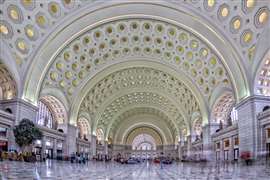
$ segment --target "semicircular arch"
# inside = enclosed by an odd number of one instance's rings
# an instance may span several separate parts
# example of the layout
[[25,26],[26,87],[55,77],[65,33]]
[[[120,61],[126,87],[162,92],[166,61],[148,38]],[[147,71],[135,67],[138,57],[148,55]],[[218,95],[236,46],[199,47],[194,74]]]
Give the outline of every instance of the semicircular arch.
[[138,127],[134,128],[127,133],[125,137],[124,144],[131,145],[134,140],[136,137],[137,136],[141,134],[147,134],[154,138],[156,143],[156,145],[162,145],[163,143],[162,137],[161,136],[159,132],[151,127],[147,126],[140,126],[142,127]]
[[[167,124],[174,133],[174,135],[179,134],[179,131],[181,131],[177,128],[182,127],[178,125],[180,124],[175,124],[170,122],[169,118],[170,118],[164,110],[164,109],[150,105],[144,106],[146,105],[136,105],[129,107],[125,108],[118,113],[113,119],[111,123],[109,125],[106,131],[106,137],[108,137],[111,132],[115,132],[115,128],[120,124],[122,120],[125,120],[125,118],[129,118],[137,115],[140,114],[140,115],[145,114],[149,114],[157,116],[161,119],[167,122]],[[118,124],[117,126],[115,125]]]
[[[164,17],[159,19],[167,19],[170,21],[175,21],[175,23],[183,25],[184,23],[186,28],[200,36],[206,41],[207,33],[213,35],[207,42],[208,42],[214,50],[218,49],[223,58],[222,58],[224,62],[229,70],[229,73],[233,79],[234,88],[237,93],[237,100],[242,98],[249,94],[247,88],[248,84],[246,80],[245,75],[243,75],[243,70],[237,63],[239,58],[233,50],[224,48],[230,46],[224,42],[223,38],[216,33],[213,33],[207,24],[202,24],[195,18],[189,18],[190,22],[183,21],[183,19],[187,19],[186,17],[191,15],[189,13],[185,14],[177,10],[177,8],[174,8],[175,11],[170,13]],[[30,91],[29,91],[31,84],[28,88],[26,85],[25,93],[26,93],[24,97],[27,99],[30,98],[30,100],[35,100],[35,98],[28,97]],[[153,6],[157,6],[158,8],[165,9],[169,7],[161,6],[157,4],[147,4],[148,8],[153,8]],[[197,24],[201,24],[200,30],[201,34],[198,33],[198,28]],[[120,10],[118,11],[113,11],[120,15],[123,12]],[[150,14],[154,17],[154,12],[150,11],[147,13]],[[73,31],[68,33],[71,33],[69,37],[74,37]],[[119,5],[109,8],[118,8],[123,5]],[[40,83],[36,83],[38,80],[34,80],[33,82],[40,85]],[[72,26],[76,27],[75,20]],[[175,12],[177,14],[183,16],[175,16]],[[77,32],[82,32],[76,28],[75,28]],[[94,14],[87,12],[90,16]],[[197,27],[192,27],[195,23]],[[26,84],[30,82],[28,78]],[[103,11],[101,10],[96,13],[100,13]],[[132,2],[128,5],[132,6]],[[62,44],[66,44],[61,41],[60,42]],[[214,48],[216,44],[218,48]],[[104,15],[100,17],[102,17],[105,19]],[[81,25],[77,27],[82,28]],[[58,37],[54,39],[59,40]],[[56,54],[52,52],[53,56]],[[173,17],[179,17],[176,19]],[[228,60],[226,63],[225,59]],[[31,73],[28,74],[31,76]],[[82,12],[82,14],[86,12]],[[68,34],[62,33],[66,35]],[[220,46],[224,46],[223,48]],[[236,61],[235,63],[235,59],[237,59]],[[174,14],[174,16],[171,15]],[[238,75],[241,74],[241,76]],[[39,59],[41,58],[36,58]]]

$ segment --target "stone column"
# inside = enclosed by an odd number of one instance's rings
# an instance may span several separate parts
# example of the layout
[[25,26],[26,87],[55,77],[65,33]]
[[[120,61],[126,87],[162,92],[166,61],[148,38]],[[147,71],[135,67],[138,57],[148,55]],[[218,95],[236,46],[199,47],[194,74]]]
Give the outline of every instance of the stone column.
[[257,114],[262,111],[263,107],[270,104],[270,99],[269,97],[261,96],[251,96],[243,100],[238,104],[237,103],[236,110],[238,111],[239,143],[239,147],[240,155],[242,154],[240,153],[247,151],[251,152],[252,158],[256,159],[259,154],[259,133],[258,126],[259,126],[257,118]]
[[91,142],[92,136],[91,138],[91,134],[87,134],[86,137],[88,140],[88,142]]
[[182,142],[181,139],[178,143],[178,155],[180,162],[182,159],[182,155],[183,157],[182,152]]
[[229,156],[229,160],[232,161],[234,160],[234,138],[232,137],[229,138],[230,143]]
[[108,155],[108,141],[104,141],[104,154],[107,155]]
[[8,127],[7,130],[8,145],[8,150],[20,149],[18,148],[20,147],[16,144],[15,137],[13,132],[13,128],[12,127]]
[[219,154],[220,158],[220,161],[224,161],[224,141],[222,140],[220,140],[220,156]]
[[203,127],[203,140],[202,138],[203,144],[203,157],[208,161],[213,161],[214,159],[214,154],[213,143],[211,137],[212,126],[209,124],[208,124]]
[[[261,142],[260,140],[261,145],[260,152],[266,152],[266,148],[267,138],[268,133],[267,135],[267,128],[260,127],[262,128],[260,128],[261,130]],[[264,156],[261,157],[264,158],[265,158],[265,154]]]
[[57,139],[53,139],[53,158],[56,159],[57,155]]
[[43,158],[46,158],[45,151],[46,153],[46,138],[44,135],[41,140],[41,157],[43,161]]
[[[267,127],[264,127],[264,126],[260,124],[259,126],[258,133],[258,150],[256,151],[261,152],[266,152],[266,142],[267,138],[266,140],[267,136]],[[261,154],[260,157],[257,157],[261,160],[265,159],[266,157],[265,158],[265,153],[259,153]]]
[[191,139],[191,135],[188,135],[187,138],[187,157],[191,157],[192,155],[192,146]]
[[97,139],[95,135],[92,135],[91,138],[91,155],[92,157],[96,155],[96,145],[97,147],[96,143],[96,139]]
[[76,153],[76,137],[77,127],[69,124],[68,125],[66,137],[66,150],[65,154],[68,156],[69,156],[73,153]]

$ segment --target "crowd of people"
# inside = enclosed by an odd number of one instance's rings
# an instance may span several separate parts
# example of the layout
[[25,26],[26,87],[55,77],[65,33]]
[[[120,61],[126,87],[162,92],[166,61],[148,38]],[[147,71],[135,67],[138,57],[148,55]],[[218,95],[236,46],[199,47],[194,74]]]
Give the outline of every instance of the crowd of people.
[[73,163],[81,163],[79,164],[83,163],[81,164],[87,164],[85,163],[89,160],[88,156],[89,155],[85,153],[81,153],[75,152],[77,153],[72,153],[70,157],[70,162]]
[[[160,163],[160,164],[162,168],[162,164],[171,164],[173,160],[174,159],[172,159],[168,157],[160,156],[153,159],[149,158],[145,159],[146,158],[124,157],[120,154],[116,155],[117,156],[112,157],[108,155],[100,154],[96,154],[92,159],[92,160],[97,161],[102,161],[106,162],[113,161],[118,162],[124,164],[135,164],[140,163],[146,161],[156,163]],[[50,158],[47,153],[43,155],[42,158],[36,158],[41,155],[37,155],[33,152],[22,152],[12,151],[8,152],[0,151],[0,161],[6,160],[15,161],[23,161],[28,162],[45,161]],[[87,153],[80,153],[76,152],[71,154],[70,157],[64,158],[60,158],[58,157],[55,159],[60,160],[68,160],[72,163],[86,164],[89,160],[89,154]]]

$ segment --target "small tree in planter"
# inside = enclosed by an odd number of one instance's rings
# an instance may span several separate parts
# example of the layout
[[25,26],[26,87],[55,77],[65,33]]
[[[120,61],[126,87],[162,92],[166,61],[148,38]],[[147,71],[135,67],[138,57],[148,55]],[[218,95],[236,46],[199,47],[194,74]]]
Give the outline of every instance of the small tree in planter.
[[19,124],[20,125],[15,126],[14,131],[15,140],[16,142],[22,150],[24,153],[26,150],[26,148],[30,146],[35,140],[43,138],[42,137],[42,132],[37,128],[33,122],[27,119],[23,119]]

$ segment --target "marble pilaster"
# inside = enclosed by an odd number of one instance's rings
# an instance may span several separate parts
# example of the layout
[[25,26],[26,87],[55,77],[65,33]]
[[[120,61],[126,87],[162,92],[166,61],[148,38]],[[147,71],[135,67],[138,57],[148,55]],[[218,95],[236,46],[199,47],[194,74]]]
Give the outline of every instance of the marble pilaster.
[[68,125],[66,137],[66,141],[65,139],[66,145],[65,153],[68,157],[69,156],[73,153],[76,153],[77,148],[76,147],[77,127],[69,124]]
[[104,141],[104,154],[107,155],[108,155],[108,141]]
[[91,138],[91,155],[92,157],[96,155],[96,148],[97,144],[96,143],[97,137],[94,135],[92,135]]
[[210,161],[214,160],[214,152],[213,143],[211,138],[212,126],[209,124],[208,124],[203,127],[203,155],[204,159],[208,160],[206,161]]

